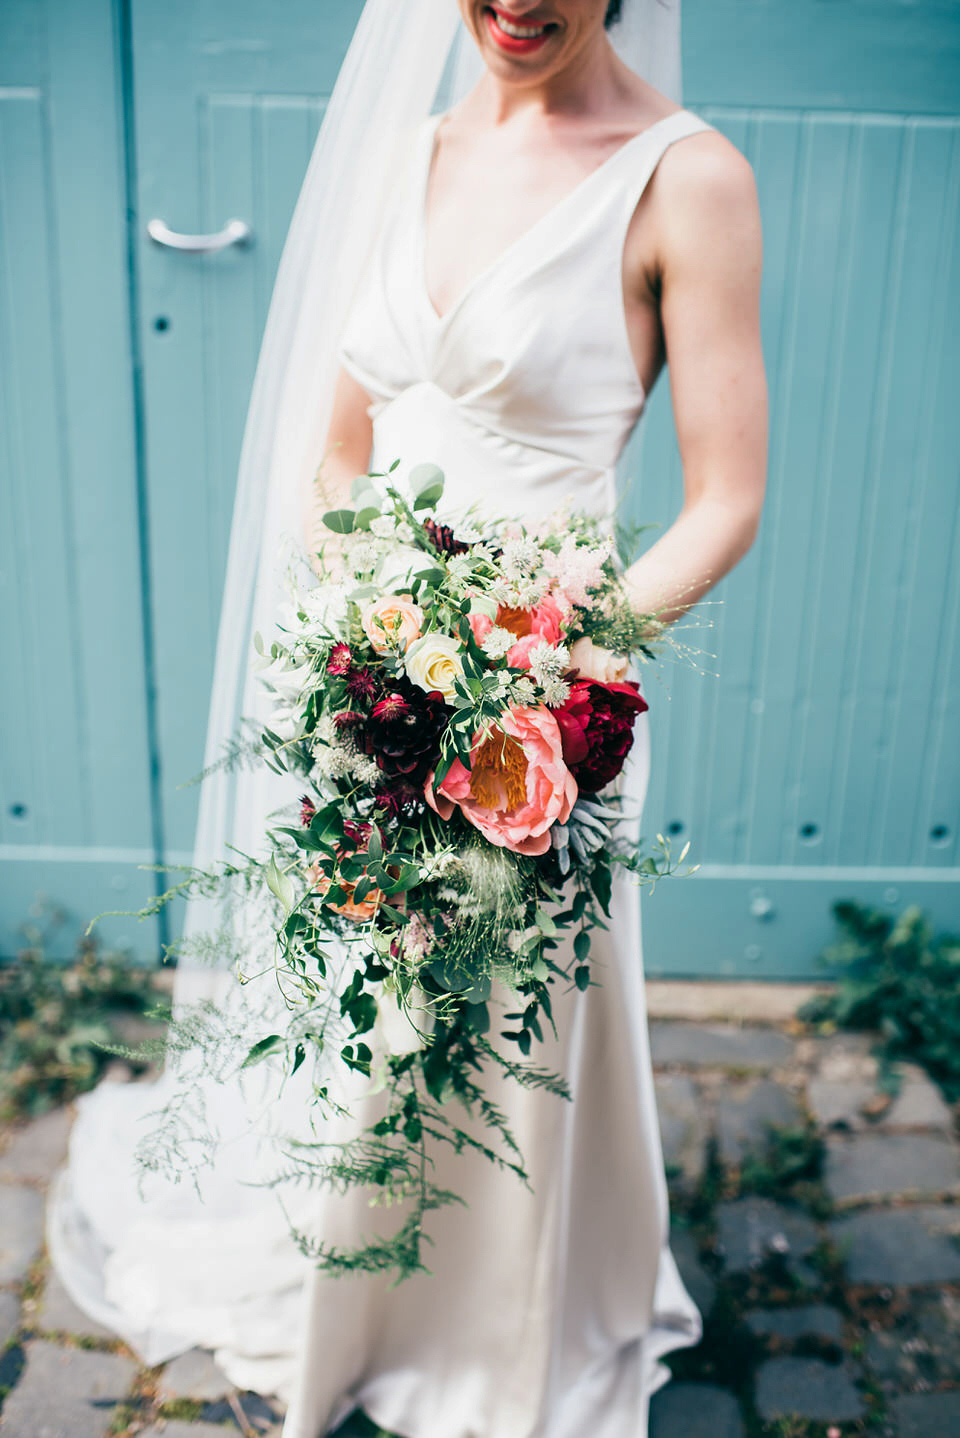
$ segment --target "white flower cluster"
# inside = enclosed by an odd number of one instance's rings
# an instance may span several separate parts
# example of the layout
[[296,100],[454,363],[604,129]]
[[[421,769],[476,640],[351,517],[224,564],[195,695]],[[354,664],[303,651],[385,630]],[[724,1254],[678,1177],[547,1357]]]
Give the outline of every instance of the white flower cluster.
[[494,661],[504,658],[517,641],[515,635],[509,630],[499,626],[495,626],[484,639],[481,647],[488,658]]
[[543,555],[540,547],[532,538],[522,536],[504,541],[500,561],[500,568],[505,578],[514,581],[520,581],[531,575],[542,566]]
[[570,689],[563,677],[570,664],[570,651],[563,645],[551,646],[545,641],[541,641],[531,649],[529,657],[530,672],[542,691],[543,702],[550,706],[562,704],[569,697]]
[[604,582],[604,566],[611,556],[613,545],[608,541],[596,546],[578,544],[576,535],[571,534],[565,538],[558,553],[545,555],[544,560],[546,569],[558,583],[560,588],[574,604],[587,606],[591,603],[590,590],[600,587]]
[[398,520],[391,514],[385,514],[377,517],[370,522],[370,533],[378,539],[389,539],[405,544],[410,544],[414,539],[414,532],[410,524],[403,520]]
[[338,730],[331,715],[323,714],[314,729],[312,749],[315,774],[321,778],[336,779],[353,777],[358,783],[371,787],[376,784],[380,776],[380,771],[374,760],[360,750],[349,736]]
[[489,587],[489,594],[497,603],[505,606],[519,608],[530,608],[536,606],[543,597],[549,583],[543,579],[523,578],[517,581],[512,581],[505,579],[497,579]]

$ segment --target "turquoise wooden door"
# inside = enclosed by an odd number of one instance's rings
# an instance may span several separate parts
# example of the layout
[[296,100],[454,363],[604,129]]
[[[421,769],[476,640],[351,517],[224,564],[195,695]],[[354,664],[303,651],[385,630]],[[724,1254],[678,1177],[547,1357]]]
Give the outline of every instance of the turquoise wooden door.
[[[11,956],[23,941],[16,930],[42,895],[71,911],[57,947],[62,954],[91,915],[103,909],[142,905],[153,890],[153,876],[137,867],[156,858],[151,792],[151,738],[148,707],[149,645],[141,603],[140,502],[128,289],[120,32],[111,0],[4,0],[0,8],[0,615],[0,956]],[[157,926],[118,919],[104,924],[104,935],[155,955]]]
[[[770,490],[759,542],[740,568],[717,589],[688,637],[715,678],[677,667],[653,692],[654,776],[647,813],[650,827],[690,839],[698,876],[664,885],[644,904],[648,971],[785,977],[810,973],[810,961],[830,931],[829,902],[845,895],[896,907],[918,901],[942,923],[960,928],[960,604],[958,475],[960,346],[960,6],[935,0],[827,5],[809,0],[684,0],[686,101],[727,134],[755,166],[766,232],[763,331],[771,394]],[[630,514],[666,523],[675,511],[680,481],[666,387],[660,386],[628,466]]]
[[[131,12],[135,126],[137,263],[140,277],[149,497],[151,587],[156,635],[157,720],[161,757],[160,806],[169,855],[190,860],[197,790],[179,788],[200,769],[232,503],[243,423],[274,274],[317,128],[361,7],[359,0],[285,0],[281,6],[258,0],[202,0],[191,4],[133,0]],[[158,218],[177,233],[218,232],[229,219],[240,218],[252,229],[252,243],[204,255],[162,247],[147,237],[148,222]]]
[[[916,898],[943,921],[958,923],[958,631],[957,378],[958,6],[940,0],[863,0],[829,7],[816,0],[685,0],[686,98],[749,154],[758,177],[766,234],[764,337],[772,394],[770,499],[760,541],[690,634],[716,678],[678,667],[650,686],[656,743],[648,826],[691,838],[698,877],[665,885],[645,904],[650,972],[802,975],[829,930],[828,900],[843,893],[899,905]],[[4,484],[0,552],[4,607],[0,953],[13,946],[11,927],[43,888],[83,917],[113,903],[141,902],[152,886],[136,862],[189,856],[197,791],[178,787],[200,768],[222,577],[243,418],[274,269],[316,128],[360,7],[360,0],[168,0],[5,0],[0,12],[0,448]],[[623,468],[628,516],[668,524],[682,492],[664,382]],[[216,233],[234,217],[252,227],[252,244],[202,256],[161,248],[146,233],[152,218],[176,231]],[[156,930],[120,921],[113,932],[153,949]]]

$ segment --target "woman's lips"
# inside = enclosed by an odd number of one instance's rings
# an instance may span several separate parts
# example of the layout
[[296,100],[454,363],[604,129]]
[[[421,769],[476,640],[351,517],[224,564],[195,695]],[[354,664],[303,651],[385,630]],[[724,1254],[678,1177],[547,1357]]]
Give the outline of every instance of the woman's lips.
[[[514,55],[533,53],[544,45],[555,27],[550,22],[541,27],[528,24],[523,24],[497,11],[492,7],[486,7],[484,13],[486,18],[488,31],[494,43],[505,52]],[[503,26],[509,26],[509,30]]]

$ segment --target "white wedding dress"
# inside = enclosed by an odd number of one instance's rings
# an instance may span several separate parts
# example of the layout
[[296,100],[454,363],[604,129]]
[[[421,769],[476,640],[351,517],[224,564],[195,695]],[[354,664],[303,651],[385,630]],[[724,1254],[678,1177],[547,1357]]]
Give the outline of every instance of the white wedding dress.
[[[536,1058],[567,1077],[573,1103],[488,1075],[523,1150],[531,1187],[472,1154],[439,1153],[436,1180],[467,1200],[429,1216],[428,1274],[393,1287],[381,1276],[326,1277],[295,1247],[275,1192],[248,1183],[271,1172],[269,1133],[297,1110],[297,1081],[279,1098],[269,1065],[209,1089],[205,1099],[226,1140],[197,1192],[152,1175],[141,1200],[130,1155],[166,1084],[104,1084],[79,1100],[69,1159],[52,1191],[48,1227],[52,1258],[73,1298],[155,1364],[195,1344],[210,1347],[234,1383],[281,1397],[288,1405],[282,1438],[320,1438],[358,1404],[387,1430],[418,1438],[645,1438],[650,1395],[669,1377],[661,1355],[700,1339],[700,1315],[681,1282],[668,1245],[668,1204],[648,1045],[637,891],[617,881],[610,930],[595,934],[591,958],[596,986],[555,999],[559,1033]],[[629,219],[667,146],[707,126],[683,109],[628,141],[479,275],[442,319],[427,298],[424,275],[424,204],[437,117],[422,126],[343,337],[340,359],[374,398],[374,468],[431,460],[447,474],[444,506],[451,514],[478,501],[492,513],[540,518],[566,502],[609,515],[615,502],[614,466],[645,402],[627,338],[622,296],[621,256]],[[355,1243],[371,1220],[365,1198],[301,1189],[283,1193],[284,1208],[301,1228],[338,1245]],[[625,778],[628,795],[642,803],[649,765],[649,731],[643,714]],[[241,991],[262,1003],[262,981]]]

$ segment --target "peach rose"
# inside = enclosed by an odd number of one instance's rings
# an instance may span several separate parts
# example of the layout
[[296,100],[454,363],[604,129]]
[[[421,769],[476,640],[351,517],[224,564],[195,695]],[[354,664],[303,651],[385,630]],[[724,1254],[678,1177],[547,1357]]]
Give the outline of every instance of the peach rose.
[[423,609],[413,601],[410,594],[384,595],[365,606],[361,614],[361,624],[374,650],[379,654],[385,654],[397,645],[404,650],[420,635],[424,617]]
[[621,683],[625,680],[629,667],[628,659],[593,643],[589,637],[580,637],[570,648],[570,669],[578,669],[580,679],[594,680],[603,683]]
[[456,759],[435,792],[432,773],[428,776],[424,791],[427,802],[442,818],[450,818],[455,804],[491,843],[520,854],[539,855],[550,849],[552,824],[566,822],[578,795],[578,786],[563,761],[560,729],[552,713],[543,705],[532,707],[512,706],[501,718],[502,729],[492,729],[476,734],[471,747],[471,771]]

